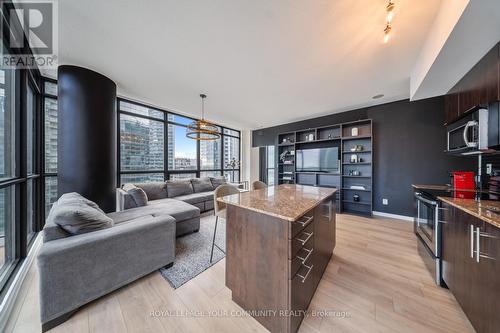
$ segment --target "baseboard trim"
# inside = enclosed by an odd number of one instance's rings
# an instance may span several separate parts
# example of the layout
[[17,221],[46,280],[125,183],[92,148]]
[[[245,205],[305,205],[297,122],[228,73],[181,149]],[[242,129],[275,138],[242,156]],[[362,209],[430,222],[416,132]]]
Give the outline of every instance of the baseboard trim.
[[403,221],[413,222],[414,220],[414,218],[409,216],[394,214],[382,212],[372,211],[373,215],[384,217],[392,218],[396,219],[405,220]]
[[20,293],[22,287],[29,270],[35,260],[36,254],[37,254],[42,243],[42,232],[39,232],[35,239],[27,256],[21,264],[21,266],[15,276],[0,304],[0,332],[6,329]]

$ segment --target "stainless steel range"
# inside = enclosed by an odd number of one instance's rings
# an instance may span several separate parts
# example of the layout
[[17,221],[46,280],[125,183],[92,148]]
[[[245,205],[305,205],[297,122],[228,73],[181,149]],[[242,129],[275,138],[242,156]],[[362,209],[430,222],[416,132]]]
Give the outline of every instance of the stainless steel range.
[[441,278],[441,227],[439,217],[440,219],[440,204],[436,197],[425,192],[417,191],[415,192],[416,206],[416,213],[414,219],[414,230],[418,238],[418,250],[426,265],[435,278],[435,282],[439,285],[443,285]]

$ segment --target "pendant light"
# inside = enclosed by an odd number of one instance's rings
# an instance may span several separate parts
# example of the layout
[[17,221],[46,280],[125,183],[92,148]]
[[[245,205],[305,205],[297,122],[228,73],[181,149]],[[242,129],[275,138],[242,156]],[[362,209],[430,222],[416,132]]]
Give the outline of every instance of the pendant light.
[[200,94],[202,101],[202,116],[201,120],[194,121],[187,126],[186,137],[196,140],[211,141],[218,140],[221,136],[218,126],[204,119],[204,101],[207,96],[204,94]]

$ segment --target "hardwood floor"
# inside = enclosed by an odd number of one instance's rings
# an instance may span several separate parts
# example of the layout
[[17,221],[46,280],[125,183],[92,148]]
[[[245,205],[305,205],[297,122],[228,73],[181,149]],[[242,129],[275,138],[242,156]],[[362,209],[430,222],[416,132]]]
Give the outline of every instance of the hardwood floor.
[[[417,253],[416,242],[411,223],[402,221],[378,218],[371,219],[346,215],[337,215],[337,247],[308,309],[324,316],[308,316],[302,324],[299,332],[470,332],[474,331],[454,298],[449,291],[436,286]],[[68,321],[50,332],[259,332],[267,332],[257,321],[250,317],[233,316],[215,317],[216,311],[220,313],[242,310],[231,299],[231,294],[224,284],[225,261],[223,260],[174,291],[157,271],[84,307]],[[27,279],[28,289],[21,306],[11,323],[10,330],[17,332],[41,332],[38,310],[38,272],[33,265]],[[161,311],[182,312],[191,311],[192,317],[161,315]],[[198,316],[198,311],[208,313],[213,316]]]

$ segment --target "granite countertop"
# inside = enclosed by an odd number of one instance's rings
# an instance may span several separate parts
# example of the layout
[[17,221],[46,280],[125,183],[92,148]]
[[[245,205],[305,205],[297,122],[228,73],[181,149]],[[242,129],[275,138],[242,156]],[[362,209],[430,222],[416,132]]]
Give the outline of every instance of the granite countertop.
[[452,188],[451,186],[445,185],[435,185],[417,184],[412,184],[412,186],[414,189],[425,190],[433,190],[444,191],[451,190]]
[[276,217],[290,221],[296,221],[308,211],[316,206],[322,201],[336,192],[337,190],[333,188],[307,186],[290,184],[286,185],[272,186],[265,189],[255,190],[243,193],[226,196],[218,199],[218,201],[223,202],[229,205],[233,205]]
[[500,213],[500,201],[496,201],[486,200],[477,201],[472,199],[465,199],[449,197],[443,197],[439,196],[438,199],[451,205],[486,222],[500,228],[500,215],[493,212],[494,211]]

